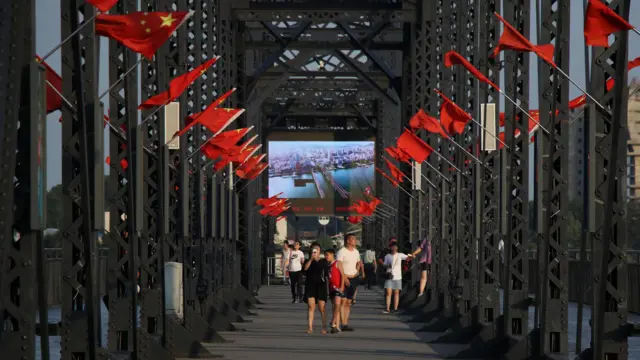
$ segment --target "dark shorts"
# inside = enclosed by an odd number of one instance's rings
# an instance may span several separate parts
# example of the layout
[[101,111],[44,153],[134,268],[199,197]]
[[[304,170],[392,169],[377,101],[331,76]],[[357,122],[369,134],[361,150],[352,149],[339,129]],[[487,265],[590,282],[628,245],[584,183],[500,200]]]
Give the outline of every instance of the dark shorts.
[[424,263],[420,263],[420,267],[421,271],[427,271],[428,269],[428,265],[425,261]]
[[317,301],[327,301],[328,297],[328,291],[326,283],[321,282],[319,283],[307,283],[305,287],[305,297],[308,299],[313,298]]
[[356,277],[352,279],[349,279],[350,283],[349,287],[345,287],[344,297],[349,300],[352,300],[359,284],[359,277]]
[[338,290],[331,290],[330,293],[330,297],[332,298],[337,297],[344,298],[345,296],[346,295]]

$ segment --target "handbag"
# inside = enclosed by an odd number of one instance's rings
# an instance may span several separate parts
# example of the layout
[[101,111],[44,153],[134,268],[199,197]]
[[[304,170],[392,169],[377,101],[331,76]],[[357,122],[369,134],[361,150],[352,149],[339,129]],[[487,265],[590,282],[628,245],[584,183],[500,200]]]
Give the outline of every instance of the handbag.
[[391,280],[393,277],[393,272],[392,274],[393,269],[395,266],[400,255],[396,254],[397,256],[392,265],[391,268],[386,269],[385,273],[383,274],[383,278],[386,280]]

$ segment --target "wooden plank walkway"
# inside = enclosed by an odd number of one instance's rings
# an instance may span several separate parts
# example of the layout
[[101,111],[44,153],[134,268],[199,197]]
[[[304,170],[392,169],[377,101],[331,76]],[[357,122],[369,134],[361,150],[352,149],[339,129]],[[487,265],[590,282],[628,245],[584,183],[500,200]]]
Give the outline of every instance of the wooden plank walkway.
[[[238,360],[242,359],[279,360],[287,359],[322,360],[355,360],[420,358],[425,359],[443,359],[464,349],[464,345],[438,344],[427,344],[431,340],[437,338],[440,334],[413,331],[425,325],[403,323],[399,316],[382,314],[382,289],[368,291],[361,287],[349,323],[356,331],[324,335],[320,333],[321,321],[316,311],[314,334],[306,334],[306,304],[292,304],[289,288],[281,285],[274,285],[261,288],[259,298],[262,303],[254,312],[258,315],[246,317],[250,322],[237,324],[237,327],[246,331],[220,333],[224,338],[233,342],[221,344],[204,344],[212,354],[223,355],[225,359]],[[328,315],[332,306],[328,306]]]

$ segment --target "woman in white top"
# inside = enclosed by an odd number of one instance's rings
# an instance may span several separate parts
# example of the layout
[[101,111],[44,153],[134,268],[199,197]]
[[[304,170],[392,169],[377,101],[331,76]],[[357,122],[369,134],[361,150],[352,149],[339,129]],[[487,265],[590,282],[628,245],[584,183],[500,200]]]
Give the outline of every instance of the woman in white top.
[[410,256],[403,253],[398,253],[398,248],[397,243],[394,242],[390,244],[390,249],[391,253],[387,254],[384,259],[384,265],[386,268],[387,281],[386,279],[384,286],[386,294],[386,308],[384,313],[390,313],[391,296],[393,292],[394,298],[394,306],[393,311],[398,311],[399,299],[399,295],[402,288],[402,261],[406,260]]

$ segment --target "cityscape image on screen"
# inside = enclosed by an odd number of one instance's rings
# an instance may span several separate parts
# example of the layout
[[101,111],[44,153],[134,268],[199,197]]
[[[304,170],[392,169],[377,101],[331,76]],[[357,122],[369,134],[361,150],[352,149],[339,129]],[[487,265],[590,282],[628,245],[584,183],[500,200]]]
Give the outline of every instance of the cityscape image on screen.
[[374,141],[270,141],[268,150],[269,162],[269,195],[272,196],[282,192],[282,197],[293,199],[323,199],[330,200],[336,197],[346,200],[360,199],[365,197],[364,192],[368,186],[373,190],[375,177],[374,156]]

